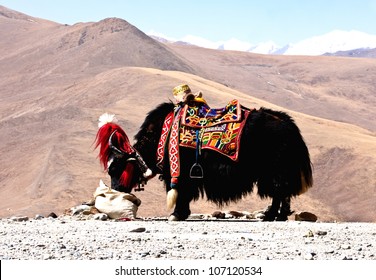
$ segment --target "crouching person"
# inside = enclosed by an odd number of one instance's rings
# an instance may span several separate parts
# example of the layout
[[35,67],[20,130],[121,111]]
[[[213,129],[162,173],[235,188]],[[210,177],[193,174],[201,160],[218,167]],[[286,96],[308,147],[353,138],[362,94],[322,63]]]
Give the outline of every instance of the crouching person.
[[130,193],[132,189],[136,187],[141,182],[145,182],[150,177],[152,173],[136,150],[132,147],[126,134],[122,128],[117,124],[117,120],[114,115],[105,113],[99,117],[98,130],[95,141],[95,148],[99,147],[100,148],[98,157],[105,171],[107,171],[111,178],[111,188],[118,191],[123,192]]

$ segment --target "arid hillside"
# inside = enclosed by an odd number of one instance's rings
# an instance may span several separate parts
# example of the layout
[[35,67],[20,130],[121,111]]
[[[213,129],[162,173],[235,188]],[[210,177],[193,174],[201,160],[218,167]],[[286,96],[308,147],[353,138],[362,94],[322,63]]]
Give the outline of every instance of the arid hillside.
[[[124,20],[113,18],[91,23],[78,23],[70,27],[19,13],[0,6],[0,130],[0,167],[0,216],[47,214],[51,212],[61,213],[66,209],[90,199],[100,178],[109,183],[109,176],[102,171],[92,145],[97,131],[97,118],[104,112],[115,113],[121,125],[132,139],[147,113],[158,104],[172,98],[171,88],[181,83],[188,83],[194,91],[203,91],[205,98],[212,107],[221,107],[235,97],[248,107],[266,107],[285,111],[292,115],[300,128],[309,148],[314,168],[314,187],[307,193],[293,200],[292,208],[297,211],[309,211],[315,213],[321,221],[355,221],[376,222],[376,131],[374,111],[376,103],[376,63],[374,59],[329,57],[264,56],[247,53],[211,50],[190,46],[180,46],[160,43],[152,39]],[[148,184],[144,192],[135,194],[142,200],[139,216],[167,216],[163,184],[154,178]],[[253,195],[236,204],[229,205],[227,209],[253,211],[263,208],[270,203]],[[192,212],[199,213],[215,211],[216,207],[203,199],[192,204]]]
[[376,117],[374,113],[376,105],[376,59],[312,56],[257,55],[245,52],[223,51],[199,48],[194,46],[185,46],[168,44],[170,48],[196,65],[200,70],[201,76],[245,93],[251,96],[266,100],[282,107],[312,115],[337,121],[351,123],[376,132]]

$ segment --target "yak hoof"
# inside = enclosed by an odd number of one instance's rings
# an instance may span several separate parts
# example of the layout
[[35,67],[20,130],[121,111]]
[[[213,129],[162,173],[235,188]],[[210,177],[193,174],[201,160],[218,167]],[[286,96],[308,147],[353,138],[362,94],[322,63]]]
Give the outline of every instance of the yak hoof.
[[168,219],[168,221],[179,221],[181,220],[177,217],[173,215],[170,215]]
[[276,221],[287,221],[288,220],[288,216],[286,215],[281,215],[281,214],[277,216]]
[[275,221],[276,215],[277,214],[272,213],[268,211],[267,210],[264,214],[263,221]]

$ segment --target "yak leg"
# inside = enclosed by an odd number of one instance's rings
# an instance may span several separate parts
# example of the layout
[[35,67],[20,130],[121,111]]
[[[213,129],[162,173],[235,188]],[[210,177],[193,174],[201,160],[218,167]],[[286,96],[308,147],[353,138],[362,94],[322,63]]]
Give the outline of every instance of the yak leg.
[[183,221],[187,219],[191,213],[189,205],[190,202],[183,194],[179,193],[177,198],[176,205],[172,214],[170,215],[169,220],[172,221]]
[[277,221],[284,221],[288,220],[288,216],[289,216],[294,212],[292,211],[291,210],[291,198],[289,197],[285,197],[287,198],[282,199],[282,202],[280,212],[277,217]]
[[271,204],[265,212],[265,215],[263,219],[263,221],[274,221],[278,214],[280,208],[281,202],[281,201],[279,198],[273,197],[272,202],[272,206]]

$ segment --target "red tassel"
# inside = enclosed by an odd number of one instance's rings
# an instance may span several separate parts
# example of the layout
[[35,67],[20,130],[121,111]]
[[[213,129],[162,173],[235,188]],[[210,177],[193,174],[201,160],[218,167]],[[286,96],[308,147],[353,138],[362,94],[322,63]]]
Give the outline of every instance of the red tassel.
[[117,130],[116,131],[112,137],[111,142],[112,140],[112,145],[113,145],[122,151],[128,154],[131,154],[133,151],[128,138],[124,131],[119,127],[115,129]]
[[134,153],[133,147],[132,147],[126,134],[121,127],[116,124],[112,123],[108,123],[99,128],[95,140],[95,148],[101,147],[98,155],[100,162],[103,166],[105,171],[107,169],[107,165],[111,152],[109,145],[109,139],[112,133],[116,131],[112,138],[112,145],[116,146],[120,150],[128,154]]
[[129,162],[126,166],[126,167],[122,174],[120,178],[120,184],[127,188],[129,187],[133,187],[132,188],[134,187],[129,184],[131,184],[131,180],[133,177],[134,167],[134,163]]

